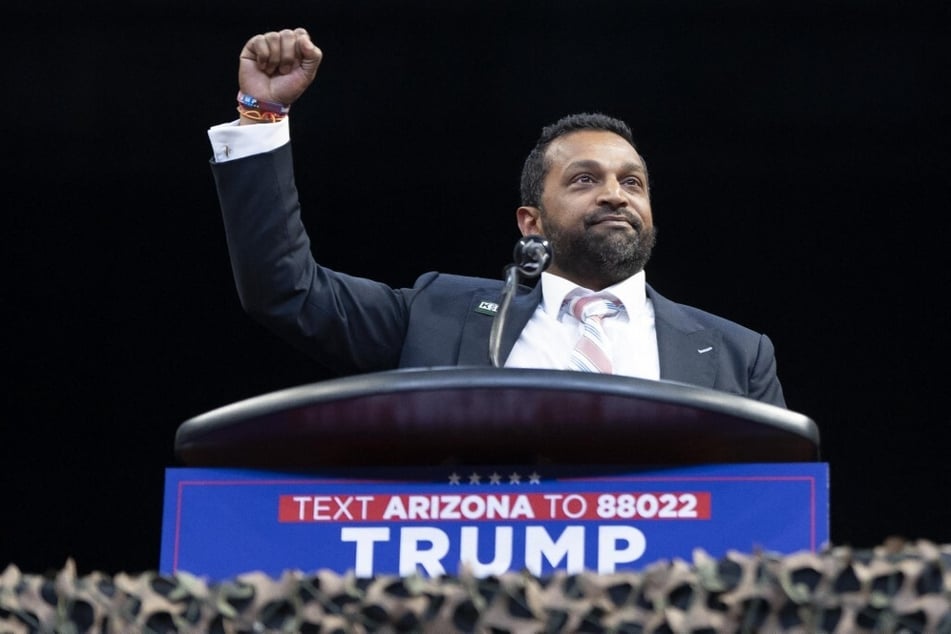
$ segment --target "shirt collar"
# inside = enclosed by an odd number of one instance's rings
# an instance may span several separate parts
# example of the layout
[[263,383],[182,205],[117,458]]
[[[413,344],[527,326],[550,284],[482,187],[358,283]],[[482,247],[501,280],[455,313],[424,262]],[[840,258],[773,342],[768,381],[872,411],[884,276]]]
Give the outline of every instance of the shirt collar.
[[[544,311],[554,319],[558,319],[562,309],[565,297],[580,286],[564,278],[544,271],[541,276],[542,294],[542,301],[540,305]],[[629,316],[642,311],[646,303],[646,276],[643,270],[623,281],[602,290],[613,293],[623,304]]]

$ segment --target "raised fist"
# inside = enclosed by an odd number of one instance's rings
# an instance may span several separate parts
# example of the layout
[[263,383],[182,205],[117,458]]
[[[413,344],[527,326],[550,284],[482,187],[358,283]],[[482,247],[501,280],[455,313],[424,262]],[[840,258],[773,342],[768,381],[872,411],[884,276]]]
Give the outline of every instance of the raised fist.
[[240,91],[259,100],[279,103],[289,106],[299,98],[314,79],[322,57],[322,51],[314,45],[305,29],[297,28],[258,34],[249,39],[242,50],[240,56],[238,76]]

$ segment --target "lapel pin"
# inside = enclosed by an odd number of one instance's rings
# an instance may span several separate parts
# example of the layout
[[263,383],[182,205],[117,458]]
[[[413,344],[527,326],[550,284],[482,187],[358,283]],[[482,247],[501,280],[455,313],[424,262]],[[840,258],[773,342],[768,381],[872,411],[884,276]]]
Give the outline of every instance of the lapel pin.
[[475,312],[487,315],[494,316],[498,312],[499,306],[498,304],[493,302],[487,301],[481,301],[475,309]]

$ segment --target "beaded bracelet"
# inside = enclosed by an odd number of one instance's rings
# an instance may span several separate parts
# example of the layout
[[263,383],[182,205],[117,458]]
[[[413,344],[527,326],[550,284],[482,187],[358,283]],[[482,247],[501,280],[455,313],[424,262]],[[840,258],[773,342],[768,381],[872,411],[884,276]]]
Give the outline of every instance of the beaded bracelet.
[[237,94],[237,102],[244,107],[265,112],[269,112],[281,115],[285,115],[289,112],[290,106],[279,103],[259,100],[252,96],[245,94],[239,90]]
[[240,115],[252,120],[257,121],[278,122],[284,119],[287,115],[250,108],[240,105],[236,108]]

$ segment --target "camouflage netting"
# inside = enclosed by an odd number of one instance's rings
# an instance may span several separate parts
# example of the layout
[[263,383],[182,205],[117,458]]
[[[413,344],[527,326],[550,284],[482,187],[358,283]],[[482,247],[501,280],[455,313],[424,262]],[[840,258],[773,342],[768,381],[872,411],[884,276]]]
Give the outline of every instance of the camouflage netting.
[[71,560],[56,575],[26,575],[10,564],[0,578],[0,632],[424,632],[428,633],[659,632],[951,632],[951,545],[891,540],[871,550],[831,547],[822,552],[785,555],[731,553],[717,560],[698,550],[690,563],[680,560],[657,562],[635,573],[605,575],[560,573],[544,578],[515,573],[478,579],[468,574],[441,578],[382,576],[364,580],[325,571],[313,573],[288,571],[278,579],[252,572],[224,582],[210,582],[185,573],[166,576],[155,573],[78,576]]

